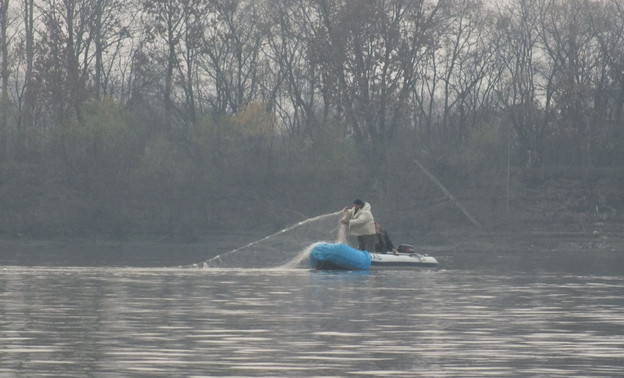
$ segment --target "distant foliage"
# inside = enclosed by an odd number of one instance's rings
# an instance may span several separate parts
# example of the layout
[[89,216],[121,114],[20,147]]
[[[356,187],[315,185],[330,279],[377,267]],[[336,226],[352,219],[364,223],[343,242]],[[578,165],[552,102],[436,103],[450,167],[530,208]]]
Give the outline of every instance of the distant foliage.
[[[191,240],[214,229],[271,229],[347,206],[356,196],[371,201],[378,216],[396,218],[396,227],[432,229],[445,222],[462,222],[462,217],[414,163],[417,158],[479,215],[497,224],[504,214],[513,213],[514,186],[533,185],[529,172],[554,167],[579,173],[581,182],[588,172],[622,169],[624,150],[624,11],[620,0],[550,0],[491,2],[467,1],[261,0],[257,1],[167,0],[4,1],[0,7],[0,189],[0,232],[48,235],[106,235],[121,237],[153,232],[174,239]],[[602,177],[583,199],[583,209],[606,206],[620,212],[615,199],[622,180]]]

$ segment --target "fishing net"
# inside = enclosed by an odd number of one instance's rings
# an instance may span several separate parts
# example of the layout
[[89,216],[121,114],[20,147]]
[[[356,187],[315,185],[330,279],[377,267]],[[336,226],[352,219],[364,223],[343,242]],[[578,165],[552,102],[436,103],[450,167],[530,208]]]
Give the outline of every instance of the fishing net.
[[216,256],[202,263],[193,265],[202,268],[292,268],[307,267],[309,253],[316,243],[329,242],[335,243],[337,241],[346,242],[346,227],[339,224],[339,220],[342,215],[342,210],[334,213],[326,214],[305,220],[263,238],[231,251]]

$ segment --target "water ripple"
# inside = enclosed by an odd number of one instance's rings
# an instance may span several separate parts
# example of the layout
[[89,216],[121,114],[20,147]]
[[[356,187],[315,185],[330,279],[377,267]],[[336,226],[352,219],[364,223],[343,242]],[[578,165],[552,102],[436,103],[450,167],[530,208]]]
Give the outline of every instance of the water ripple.
[[624,313],[624,298],[620,294],[624,278],[611,276],[540,274],[476,274],[472,271],[421,272],[393,271],[364,274],[345,272],[327,274],[305,270],[239,270],[51,268],[4,268],[0,273],[0,376],[34,376],[335,376],[354,375],[384,377],[397,376],[612,376],[624,370]]

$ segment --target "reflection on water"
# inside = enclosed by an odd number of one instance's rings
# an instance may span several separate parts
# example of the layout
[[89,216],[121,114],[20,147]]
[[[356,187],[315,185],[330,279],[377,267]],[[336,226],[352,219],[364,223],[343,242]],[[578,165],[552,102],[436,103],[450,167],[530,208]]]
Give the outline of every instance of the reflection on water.
[[495,261],[511,269],[495,269],[484,260],[471,265],[457,256],[441,256],[441,263],[448,268],[438,271],[321,272],[304,269],[263,270],[239,269],[222,270],[125,268],[0,267],[0,376],[202,376],[339,376],[355,374],[370,376],[615,376],[624,369],[624,300],[621,295],[624,278],[617,274],[597,274],[596,270],[565,272],[561,264],[548,268],[549,256],[532,268],[517,264],[516,256],[499,256]]

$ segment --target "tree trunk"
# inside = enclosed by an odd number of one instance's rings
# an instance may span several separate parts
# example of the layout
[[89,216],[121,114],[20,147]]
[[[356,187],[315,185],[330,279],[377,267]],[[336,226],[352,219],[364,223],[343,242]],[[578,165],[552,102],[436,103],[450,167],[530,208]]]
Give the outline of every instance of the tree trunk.
[[0,96],[0,160],[4,160],[8,158],[8,118],[7,114],[9,110],[8,98],[8,82],[9,78],[8,63],[8,51],[7,28],[8,8],[9,0],[3,0],[0,4],[0,46],[2,62],[0,70],[0,79],[2,80],[2,84]]
[[95,8],[96,6],[94,18],[95,17],[94,33],[95,35],[94,39],[95,47],[95,75],[94,79],[95,93],[95,97],[97,101],[101,100],[102,96],[101,89],[103,65],[102,58],[103,53],[102,40],[102,14],[103,10],[102,4],[102,0],[96,0]]

